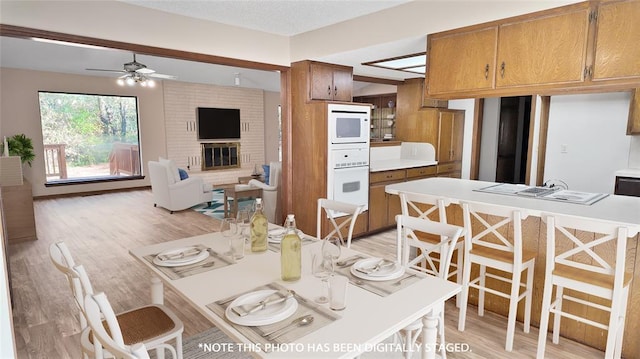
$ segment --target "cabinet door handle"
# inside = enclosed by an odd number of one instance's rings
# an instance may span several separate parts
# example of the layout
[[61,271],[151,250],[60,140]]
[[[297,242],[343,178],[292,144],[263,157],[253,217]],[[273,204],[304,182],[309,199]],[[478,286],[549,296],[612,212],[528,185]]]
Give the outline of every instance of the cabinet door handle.
[[328,89],[328,95],[331,96],[331,88],[329,84]]
[[489,64],[486,64],[485,69],[485,79],[488,79],[489,69]]
[[335,86],[334,89],[334,96],[337,96],[337,86]]
[[505,68],[506,65],[504,61],[501,64],[500,72],[501,76],[501,78],[503,78],[504,80]]

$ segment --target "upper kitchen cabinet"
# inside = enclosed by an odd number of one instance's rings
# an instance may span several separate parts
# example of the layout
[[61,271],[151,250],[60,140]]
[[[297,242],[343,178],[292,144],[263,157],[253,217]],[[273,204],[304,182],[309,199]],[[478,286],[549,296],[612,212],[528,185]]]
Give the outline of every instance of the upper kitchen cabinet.
[[308,86],[308,100],[318,100],[352,102],[353,76],[353,71],[352,67],[323,63],[312,61],[302,61],[291,65],[303,66],[307,68],[308,74],[307,80]]
[[497,37],[498,29],[496,25],[462,32],[454,31],[430,35],[427,40],[427,70],[426,77],[428,81],[428,94],[435,95],[493,88]]
[[594,82],[602,80],[630,78],[640,79],[640,1],[627,1],[605,2],[598,6],[596,22],[597,23],[594,50],[594,57],[591,77]]
[[616,91],[636,88],[640,77],[640,20],[640,0],[604,0],[600,1],[588,1],[515,17],[429,35],[427,39],[428,60],[426,77],[429,81],[426,95],[444,99],[459,98],[526,95],[531,93],[546,94],[562,93],[568,90],[587,91]]
[[572,83],[583,82],[589,25],[589,9],[585,3],[571,10],[565,10],[559,13],[523,21],[517,21],[500,25],[499,30],[499,39],[497,49],[496,88],[505,87]]

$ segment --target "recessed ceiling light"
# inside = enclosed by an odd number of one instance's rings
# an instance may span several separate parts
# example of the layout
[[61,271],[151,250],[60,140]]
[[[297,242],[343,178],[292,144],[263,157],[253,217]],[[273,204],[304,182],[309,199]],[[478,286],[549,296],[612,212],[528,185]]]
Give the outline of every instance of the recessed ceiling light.
[[362,63],[362,65],[377,67],[381,68],[415,73],[424,74],[426,69],[426,54],[423,52],[408,55],[390,58],[373,61]]

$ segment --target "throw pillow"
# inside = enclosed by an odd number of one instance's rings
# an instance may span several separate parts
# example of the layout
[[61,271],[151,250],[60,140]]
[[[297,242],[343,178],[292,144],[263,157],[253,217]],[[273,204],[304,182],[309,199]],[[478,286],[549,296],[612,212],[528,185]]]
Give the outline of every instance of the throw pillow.
[[184,180],[188,178],[189,178],[189,176],[186,170],[179,168],[178,169],[180,177],[180,180]]
[[265,184],[269,185],[270,167],[270,165],[262,165],[263,170],[264,172],[264,176]]
[[169,182],[172,183],[178,182],[181,180],[179,171],[174,161],[160,157],[159,161],[167,166],[169,172],[169,176],[173,177],[173,181]]

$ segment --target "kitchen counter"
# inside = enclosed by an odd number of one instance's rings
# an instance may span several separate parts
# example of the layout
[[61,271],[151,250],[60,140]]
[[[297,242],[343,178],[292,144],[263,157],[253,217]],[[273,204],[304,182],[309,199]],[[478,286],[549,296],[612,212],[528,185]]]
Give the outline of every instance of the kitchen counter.
[[435,148],[430,143],[407,142],[403,142],[399,145],[391,146],[372,147],[370,153],[370,172],[377,172],[412,168],[438,165],[435,159]]
[[628,168],[629,169],[620,170],[615,172],[616,177],[623,177],[640,178],[640,169],[636,169]]
[[437,161],[433,160],[424,160],[402,159],[389,159],[385,160],[370,160],[370,172],[376,172],[392,170],[412,168],[419,167],[432,166],[437,165]]

